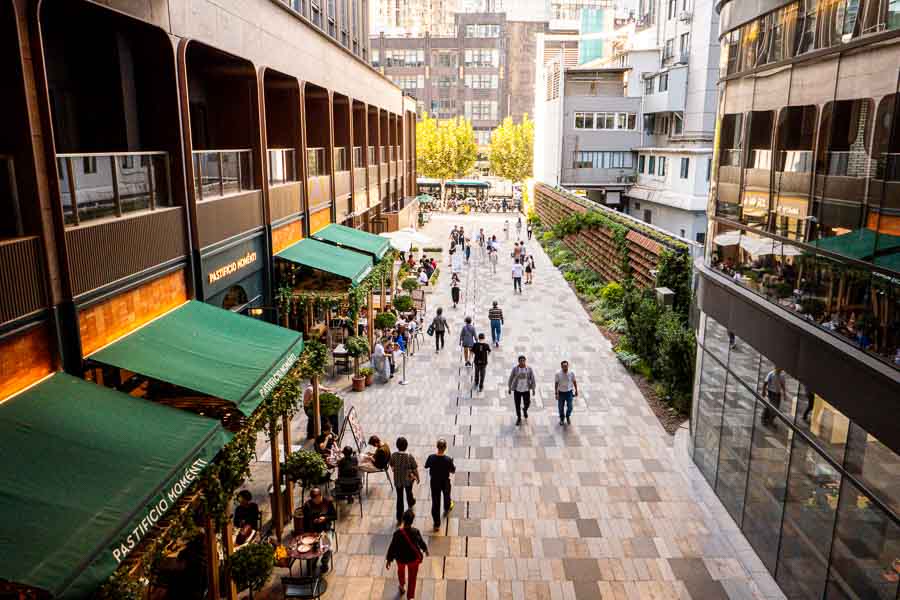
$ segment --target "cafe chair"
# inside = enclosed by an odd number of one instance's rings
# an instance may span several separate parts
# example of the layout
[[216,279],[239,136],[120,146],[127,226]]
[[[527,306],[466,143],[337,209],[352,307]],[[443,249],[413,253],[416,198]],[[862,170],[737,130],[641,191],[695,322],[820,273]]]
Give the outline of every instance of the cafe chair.
[[351,487],[341,487],[335,486],[333,496],[334,500],[342,500],[349,501],[355,498],[358,499],[361,519],[363,517],[362,496],[362,489],[363,485],[361,479],[357,484]]
[[282,577],[281,580],[283,596],[284,599],[319,599],[327,590],[327,582],[323,577],[315,576],[303,576],[299,577]]
[[[372,472],[374,473],[384,473],[388,481],[390,487],[393,493],[394,488],[392,480],[389,472],[389,468],[385,467],[387,468]],[[368,495],[368,481],[369,471],[364,471],[365,489],[367,497]]]

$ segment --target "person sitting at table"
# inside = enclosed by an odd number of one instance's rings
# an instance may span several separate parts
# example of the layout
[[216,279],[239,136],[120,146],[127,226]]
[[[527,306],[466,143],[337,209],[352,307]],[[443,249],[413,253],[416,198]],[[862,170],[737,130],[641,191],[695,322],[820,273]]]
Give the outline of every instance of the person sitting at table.
[[377,435],[371,435],[367,443],[375,449],[373,451],[365,453],[360,459],[359,469],[365,472],[373,473],[387,469],[391,453],[390,447],[386,442],[382,442]]
[[349,504],[353,502],[353,498],[352,494],[358,493],[362,485],[362,478],[359,468],[359,461],[355,452],[351,446],[345,446],[342,452],[342,457],[338,462],[337,468],[338,472],[338,477],[335,484],[335,496],[340,497],[347,495]]
[[[337,520],[337,512],[334,504],[331,499],[325,497],[320,488],[316,487],[310,491],[310,497],[302,506],[302,515],[303,533],[318,534],[330,530],[331,524]],[[322,556],[321,573],[328,572],[331,554],[330,550]],[[317,561],[314,559],[310,561],[310,570],[314,569]]]
[[335,457],[336,447],[335,437],[330,423],[327,422],[323,424],[320,435],[315,438],[315,448],[326,463],[329,468],[335,468],[337,458]]
[[233,524],[238,530],[237,536],[235,540],[236,545],[240,546],[247,542],[256,530],[259,524],[260,518],[260,513],[258,505],[252,501],[252,494],[246,489],[240,491],[238,495],[239,504],[235,509],[233,519]]
[[424,267],[420,269],[418,281],[421,286],[425,286],[428,284],[429,276],[428,276],[425,268]]

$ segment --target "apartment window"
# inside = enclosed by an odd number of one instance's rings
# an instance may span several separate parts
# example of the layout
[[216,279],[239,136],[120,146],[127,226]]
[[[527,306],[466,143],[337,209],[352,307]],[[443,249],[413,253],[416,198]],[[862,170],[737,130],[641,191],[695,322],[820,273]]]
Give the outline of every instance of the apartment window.
[[706,171],[705,178],[706,182],[709,182],[711,178],[712,162],[712,158],[708,158],[707,161]]
[[485,146],[490,144],[492,131],[488,129],[474,129],[476,143],[481,146]]
[[636,113],[628,113],[627,125],[627,129],[632,131],[636,130]]
[[497,89],[498,85],[498,75],[480,74],[475,75],[465,75],[465,81],[466,87],[473,89]]
[[652,211],[649,209],[645,209],[643,213],[643,219],[646,223],[651,224],[652,222]]
[[336,9],[335,0],[328,0],[327,9],[327,15],[329,26],[329,35],[333,38],[337,38],[336,23]]
[[658,92],[664,92],[668,90],[668,72],[664,72],[666,73],[661,73],[658,77]]
[[673,113],[673,135],[681,135],[683,132],[683,118],[682,114],[677,113]]
[[594,129],[594,113],[576,112],[575,115],[575,129]]
[[668,0],[668,10],[667,14],[669,20],[675,18],[677,11],[677,0]]
[[680,179],[687,179],[689,175],[689,171],[690,159],[685,157],[680,159]]
[[631,152],[607,151],[576,151],[574,155],[573,168],[578,169],[613,169],[618,168],[622,169],[629,168],[633,168],[633,157]]
[[434,52],[433,59],[434,66],[439,67],[453,68],[457,67],[456,52]]
[[465,67],[494,67],[498,66],[498,51],[495,49],[466,49],[464,55]]
[[679,50],[681,57],[685,57],[689,54],[690,48],[690,32],[681,34],[679,41]]
[[375,49],[372,52],[372,64],[375,68],[380,66],[380,57],[379,50]]
[[663,59],[668,59],[674,57],[674,37],[665,41],[664,51],[663,55]]
[[456,85],[457,81],[455,76],[440,76],[437,80],[437,86],[440,88],[450,88]]
[[654,92],[654,77],[649,77],[644,80],[644,91],[645,95],[652,95]]
[[643,155],[640,155],[638,159],[638,172],[642,174],[645,172],[645,158],[647,158]]
[[477,24],[473,25],[466,25],[465,30],[465,38],[498,38],[500,35],[500,29],[499,25],[483,24]]
[[670,120],[668,115],[657,115],[654,121],[654,126],[653,130],[655,134],[660,135],[668,135],[669,132]]
[[656,158],[654,155],[650,155],[648,161],[648,169],[647,173],[651,175],[655,173],[656,163]]
[[683,238],[685,237],[686,231],[685,229],[680,229],[679,232],[680,230],[679,236]]
[[610,130],[615,129],[615,113],[595,113],[595,123],[596,129],[603,129]]
[[320,5],[317,0],[311,0],[311,20],[317,27],[322,28],[322,14]]
[[97,161],[96,157],[83,157],[83,170],[84,174],[93,174],[97,173]]
[[465,117],[471,120],[493,120],[497,119],[497,108],[498,104],[496,101],[478,100],[465,102]]

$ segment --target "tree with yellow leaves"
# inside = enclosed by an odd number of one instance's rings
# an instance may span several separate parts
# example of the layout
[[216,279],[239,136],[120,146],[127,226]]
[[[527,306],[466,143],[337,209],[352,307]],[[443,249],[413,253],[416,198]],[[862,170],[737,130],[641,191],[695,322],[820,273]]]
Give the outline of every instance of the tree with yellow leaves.
[[477,158],[477,146],[471,122],[461,117],[440,121],[432,118],[426,113],[416,127],[416,157],[418,174],[430,178],[440,179],[442,183],[447,179],[467,176],[472,171]]
[[494,175],[508,179],[514,183],[519,183],[532,176],[533,167],[534,123],[525,115],[520,123],[514,123],[511,117],[505,118],[501,124],[492,132],[489,156],[491,170]]

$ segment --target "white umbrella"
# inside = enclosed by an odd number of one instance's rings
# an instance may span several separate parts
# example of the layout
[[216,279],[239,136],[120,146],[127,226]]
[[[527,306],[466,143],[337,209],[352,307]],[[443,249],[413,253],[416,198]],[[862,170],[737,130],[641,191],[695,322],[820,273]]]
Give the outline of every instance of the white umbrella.
[[391,237],[384,234],[380,234],[383,236],[389,238],[390,244],[392,248],[401,252],[409,252],[412,244],[410,240],[400,237]]
[[716,245],[723,246],[732,246],[737,244],[740,242],[741,232],[740,230],[733,230],[718,235],[712,240]]
[[380,235],[391,240],[401,240],[420,247],[433,244],[433,240],[429,237],[411,228],[407,228],[396,231],[381,233]]
[[741,247],[752,255],[757,256],[771,255],[798,256],[802,254],[800,250],[791,245],[786,245],[779,241],[768,238],[756,238],[746,237],[741,240]]

